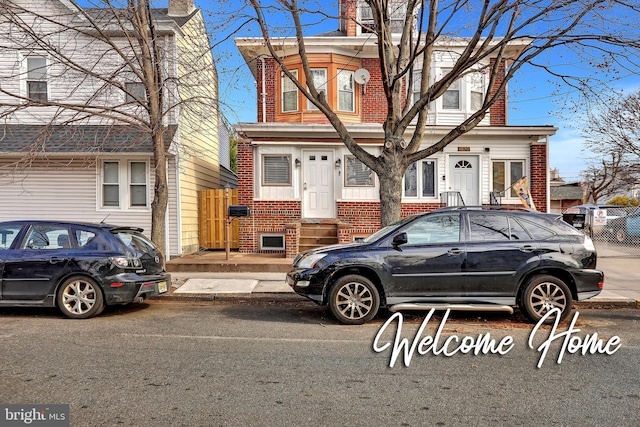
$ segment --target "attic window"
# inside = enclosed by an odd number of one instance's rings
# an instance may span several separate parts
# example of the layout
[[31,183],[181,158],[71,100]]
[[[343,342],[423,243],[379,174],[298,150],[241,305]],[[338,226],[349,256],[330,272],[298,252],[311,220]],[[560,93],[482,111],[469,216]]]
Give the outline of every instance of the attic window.
[[[402,34],[407,10],[407,5],[406,1],[390,0],[388,3],[389,13],[392,33]],[[358,21],[362,27],[361,29],[362,33],[372,33],[376,31],[375,22],[371,8],[364,0],[358,0],[357,11]]]

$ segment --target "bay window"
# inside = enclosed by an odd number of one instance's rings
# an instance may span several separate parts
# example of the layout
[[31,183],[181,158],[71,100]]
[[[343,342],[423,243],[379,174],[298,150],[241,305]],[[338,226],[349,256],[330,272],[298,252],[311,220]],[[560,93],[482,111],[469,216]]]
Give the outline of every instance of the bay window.
[[[291,79],[283,73],[281,82],[282,92],[282,112],[290,112],[298,110],[298,88]],[[291,70],[291,74],[297,79],[298,74],[297,70]]]

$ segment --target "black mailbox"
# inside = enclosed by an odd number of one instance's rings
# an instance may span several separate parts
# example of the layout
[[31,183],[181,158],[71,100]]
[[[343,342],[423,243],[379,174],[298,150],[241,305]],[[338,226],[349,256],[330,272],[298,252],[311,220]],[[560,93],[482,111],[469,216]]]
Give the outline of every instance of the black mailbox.
[[250,210],[249,206],[236,205],[232,205],[228,207],[228,213],[229,217],[246,217],[250,216]]

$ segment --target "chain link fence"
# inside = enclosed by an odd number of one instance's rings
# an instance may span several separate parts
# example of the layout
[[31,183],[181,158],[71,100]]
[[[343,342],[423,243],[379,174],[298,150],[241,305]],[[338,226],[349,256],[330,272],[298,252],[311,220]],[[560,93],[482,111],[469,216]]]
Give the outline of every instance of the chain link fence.
[[640,207],[628,207],[602,206],[598,209],[579,207],[569,208],[563,212],[563,219],[567,222],[591,237],[596,247],[599,257],[635,257],[640,256]]

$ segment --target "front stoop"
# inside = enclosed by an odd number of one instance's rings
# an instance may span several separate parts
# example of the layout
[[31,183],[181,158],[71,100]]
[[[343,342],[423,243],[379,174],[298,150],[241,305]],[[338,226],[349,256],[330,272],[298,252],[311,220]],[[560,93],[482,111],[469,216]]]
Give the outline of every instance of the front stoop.
[[339,243],[338,234],[338,224],[335,222],[317,222],[303,221],[300,225],[299,252],[303,252],[315,248]]

